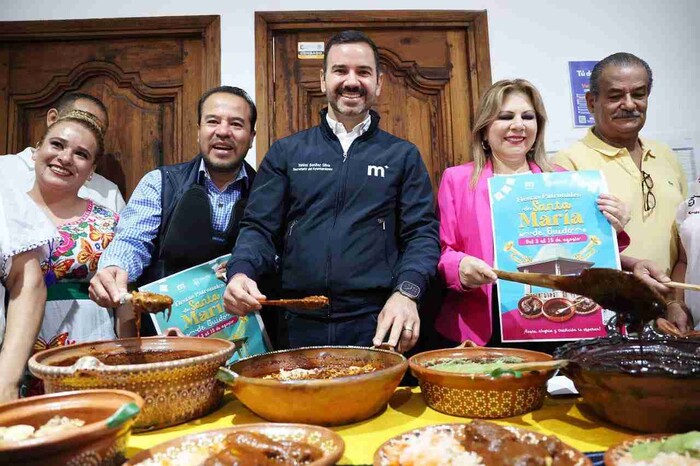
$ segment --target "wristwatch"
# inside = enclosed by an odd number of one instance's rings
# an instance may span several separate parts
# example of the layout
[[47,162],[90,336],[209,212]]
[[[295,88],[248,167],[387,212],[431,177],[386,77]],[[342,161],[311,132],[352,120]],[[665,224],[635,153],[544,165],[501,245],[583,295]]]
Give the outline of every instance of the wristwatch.
[[417,302],[419,295],[420,297],[421,290],[419,286],[411,282],[407,281],[403,281],[394,289],[403,295]]

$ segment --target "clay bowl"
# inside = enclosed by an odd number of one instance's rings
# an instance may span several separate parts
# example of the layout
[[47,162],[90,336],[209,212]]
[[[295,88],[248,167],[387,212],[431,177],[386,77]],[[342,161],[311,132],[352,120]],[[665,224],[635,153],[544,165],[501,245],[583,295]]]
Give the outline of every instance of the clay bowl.
[[71,430],[44,437],[17,442],[0,442],[0,464],[9,464],[37,466],[68,465],[68,466],[121,464],[124,460],[127,444],[135,418],[145,402],[138,394],[122,390],[85,390],[52,394],[28,398],[0,405],[0,426],[7,427],[20,424],[30,425],[37,428],[56,415],[64,416],[85,421],[85,425]]
[[172,456],[188,448],[182,445],[203,444],[219,444],[226,435],[242,431],[259,433],[267,436],[275,441],[293,441],[302,442],[320,448],[324,454],[321,459],[308,464],[308,466],[327,466],[334,465],[342,456],[345,446],[341,436],[331,430],[322,427],[300,424],[293,424],[253,423],[182,436],[142,451],[126,462],[123,466],[134,466],[148,459],[157,459],[165,456],[167,451]]
[[[271,352],[236,361],[229,369],[221,368],[218,378],[228,385],[241,402],[253,412],[269,421],[299,423],[333,426],[347,424],[364,420],[383,410],[400,382],[408,366],[406,358],[401,354],[388,350],[359,347],[339,347],[323,346]],[[261,378],[265,375],[285,369],[328,367],[345,368],[351,366],[362,366],[369,363],[376,364],[380,368],[370,373],[327,379],[318,379],[283,381]]]
[[234,343],[220,339],[189,337],[162,337],[136,338],[78,344],[46,350],[33,355],[28,364],[31,373],[43,380],[46,393],[97,388],[116,388],[129,390],[138,393],[145,401],[144,409],[135,426],[136,431],[161,428],[177,424],[206,415],[217,408],[222,400],[224,388],[215,378],[218,368],[228,360],[236,349]]
[[535,319],[539,318],[542,314],[542,308],[543,304],[541,299],[538,296],[528,295],[521,298],[518,303],[518,309],[522,317],[528,319]]
[[445,414],[473,418],[501,418],[519,415],[538,409],[542,406],[546,392],[546,382],[554,374],[555,369],[524,372],[520,378],[508,373],[495,378],[487,374],[466,374],[449,372],[432,369],[430,366],[439,360],[452,359],[469,359],[478,360],[512,356],[522,358],[523,362],[550,361],[553,357],[545,353],[519,349],[475,347],[460,347],[450,349],[434,350],[416,354],[409,359],[409,365],[412,373],[419,381],[423,398],[428,406]]
[[572,302],[565,298],[552,298],[544,302],[542,309],[542,313],[546,319],[556,322],[564,322],[572,318],[575,314]]
[[[423,435],[438,434],[445,434],[461,440],[469,437],[468,430],[469,424],[452,423],[432,425],[412,430],[396,436],[386,441],[375,451],[373,466],[389,466],[397,464],[396,451],[400,445],[412,444],[418,441]],[[545,445],[556,438],[513,426],[502,426],[507,430],[514,434],[520,444],[528,444]],[[568,445],[560,443],[559,457],[567,459],[567,464],[573,464],[577,466],[592,466],[591,460],[578,450]],[[437,458],[432,454],[426,452],[420,460],[429,464],[448,464],[441,458]],[[517,464],[514,462],[507,462],[508,458],[498,457],[502,464]],[[553,464],[557,464],[556,460]]]
[[648,341],[630,340],[617,336],[570,343],[557,349],[555,357],[570,359],[570,364],[562,370],[572,380],[584,400],[598,416],[620,426],[638,431],[650,433],[674,433],[700,429],[700,341],[695,340],[665,339]]

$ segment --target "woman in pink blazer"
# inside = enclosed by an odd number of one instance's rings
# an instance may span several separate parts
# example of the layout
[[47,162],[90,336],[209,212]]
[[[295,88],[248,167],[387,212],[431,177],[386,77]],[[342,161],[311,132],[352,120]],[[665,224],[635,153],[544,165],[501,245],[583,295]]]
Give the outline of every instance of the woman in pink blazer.
[[[472,133],[472,153],[474,161],[448,169],[444,172],[438,194],[438,208],[440,220],[441,257],[438,266],[439,274],[446,284],[447,292],[435,322],[436,331],[445,339],[443,346],[469,339],[480,345],[497,345],[501,344],[499,332],[494,332],[493,287],[497,277],[492,269],[494,257],[490,206],[487,179],[495,175],[531,172],[535,173],[565,170],[548,162],[544,146],[546,115],[542,99],[536,88],[525,79],[497,81],[482,97]],[[598,206],[618,232],[622,232],[625,224],[629,221],[629,209],[615,196],[603,193],[598,200]],[[620,243],[629,243],[624,233]]]

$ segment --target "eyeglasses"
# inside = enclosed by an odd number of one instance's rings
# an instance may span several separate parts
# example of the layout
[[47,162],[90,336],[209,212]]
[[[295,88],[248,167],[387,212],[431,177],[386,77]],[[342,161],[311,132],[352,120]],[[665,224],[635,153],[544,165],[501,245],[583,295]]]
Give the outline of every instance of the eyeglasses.
[[642,192],[644,199],[644,212],[649,212],[655,208],[656,204],[656,198],[652,190],[654,183],[652,178],[650,174],[642,170]]

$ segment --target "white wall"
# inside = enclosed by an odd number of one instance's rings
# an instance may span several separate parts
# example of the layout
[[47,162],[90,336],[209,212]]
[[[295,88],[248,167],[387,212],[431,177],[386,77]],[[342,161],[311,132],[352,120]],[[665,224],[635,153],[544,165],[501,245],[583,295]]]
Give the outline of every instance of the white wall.
[[[124,0],[120,2],[88,0],[0,0],[0,21],[186,15],[221,15],[222,83],[239,86],[254,94],[254,11],[361,9],[422,9],[487,10],[493,80],[521,77],[532,81],[542,91],[550,120],[547,135],[547,150],[557,149],[580,137],[585,130],[573,128],[567,61],[572,60],[597,60],[617,51],[631,52],[648,61],[654,72],[654,83],[644,135],[665,140],[675,146],[693,141],[696,155],[700,155],[700,94],[695,83],[700,76],[700,6],[696,0],[558,0],[432,0],[429,4],[415,0],[358,0],[348,3],[313,0],[280,1],[264,0],[253,2],[230,0],[217,1],[207,0]],[[255,156],[252,150],[247,159],[254,164]]]

